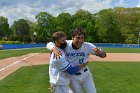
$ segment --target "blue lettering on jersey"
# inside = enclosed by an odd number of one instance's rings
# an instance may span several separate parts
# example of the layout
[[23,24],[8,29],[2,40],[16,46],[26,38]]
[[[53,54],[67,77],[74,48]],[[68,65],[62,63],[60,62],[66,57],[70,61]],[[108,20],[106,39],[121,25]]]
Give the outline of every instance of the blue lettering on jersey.
[[85,57],[85,53],[84,52],[80,52],[78,53],[66,53],[66,56],[70,57],[74,57],[81,56]]
[[84,58],[80,59],[79,60],[79,64],[83,64],[84,60]]

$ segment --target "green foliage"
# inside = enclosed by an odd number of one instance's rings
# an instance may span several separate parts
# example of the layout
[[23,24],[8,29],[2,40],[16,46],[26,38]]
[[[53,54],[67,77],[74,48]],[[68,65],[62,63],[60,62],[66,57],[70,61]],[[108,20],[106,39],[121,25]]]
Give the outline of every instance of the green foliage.
[[73,23],[73,28],[75,28],[79,26],[83,27],[85,30],[86,36],[85,41],[92,42],[98,42],[94,40],[97,40],[97,31],[96,33],[94,26],[95,28],[95,15],[93,15],[89,12],[85,10],[80,10],[82,9],[78,10],[72,17]]
[[129,35],[128,36],[126,39],[125,42],[126,43],[132,44],[137,43],[137,41],[136,43],[137,39],[134,34],[131,34]]
[[[27,37],[28,39],[28,36],[30,40],[30,36],[25,35],[27,36],[23,35],[24,36],[20,35],[16,36],[18,35],[13,35],[15,36],[10,36],[9,39],[11,41],[17,41],[24,42],[26,38]],[[24,37],[25,37],[25,38],[24,39]]]
[[72,39],[71,38],[69,34],[69,32],[72,28],[72,18],[70,14],[68,13],[62,13],[58,15],[55,20],[56,26],[56,30],[54,31],[62,31],[66,34],[68,39]]
[[96,32],[94,29],[94,26],[92,22],[91,21],[87,23],[86,32],[86,36],[85,41],[92,42],[92,43],[96,42],[97,39],[96,38],[97,33]]
[[0,16],[0,36],[3,37],[9,36],[10,32],[9,28],[8,19],[2,16]]
[[24,36],[23,38],[23,42],[27,43],[31,43],[32,41],[31,37],[29,36]]
[[20,37],[18,36],[10,36],[9,39],[11,41],[20,41]]
[[21,44],[21,42],[19,41],[5,41],[1,40],[0,43],[1,44]]
[[2,37],[0,35],[0,40],[2,40]]
[[49,37],[47,38],[48,37],[36,36],[34,41],[37,43],[46,43],[51,39]]
[[98,41],[105,40],[101,42],[110,43],[108,42],[116,43],[120,43],[121,38],[122,40],[121,36],[122,38],[121,34],[120,29],[118,25],[118,19],[117,21],[115,12],[112,11],[114,10],[101,10],[103,11],[99,12],[98,16],[96,20],[96,21],[98,25],[96,25],[96,30],[98,30],[98,35],[100,38],[100,40]]
[[36,14],[37,24],[37,32],[39,36],[46,37],[50,37],[54,31],[55,25],[54,18],[51,14],[44,12],[40,12],[37,16]]
[[16,20],[12,26],[12,28],[14,35],[21,36],[29,35],[29,28],[30,28],[28,23],[27,20],[23,19],[19,19],[17,22]]
[[32,22],[30,23],[28,23],[30,27],[29,31],[31,36],[35,33],[33,32],[36,32],[38,36],[37,29],[37,24]]

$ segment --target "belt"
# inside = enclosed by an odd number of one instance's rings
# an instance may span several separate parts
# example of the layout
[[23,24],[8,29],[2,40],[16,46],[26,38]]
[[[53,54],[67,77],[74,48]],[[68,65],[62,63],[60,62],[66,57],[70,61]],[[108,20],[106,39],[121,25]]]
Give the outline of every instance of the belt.
[[[81,75],[81,72],[77,72],[79,73],[75,73],[75,75]],[[88,71],[87,67],[84,71],[84,72]]]

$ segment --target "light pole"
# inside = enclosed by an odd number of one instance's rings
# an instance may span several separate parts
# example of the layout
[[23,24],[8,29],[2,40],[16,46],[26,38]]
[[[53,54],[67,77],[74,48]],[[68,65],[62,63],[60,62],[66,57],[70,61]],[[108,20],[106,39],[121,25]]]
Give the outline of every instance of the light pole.
[[32,43],[35,43],[35,38],[37,35],[36,31],[35,33],[34,31],[32,38]]
[[38,34],[35,32],[32,34],[35,36]]

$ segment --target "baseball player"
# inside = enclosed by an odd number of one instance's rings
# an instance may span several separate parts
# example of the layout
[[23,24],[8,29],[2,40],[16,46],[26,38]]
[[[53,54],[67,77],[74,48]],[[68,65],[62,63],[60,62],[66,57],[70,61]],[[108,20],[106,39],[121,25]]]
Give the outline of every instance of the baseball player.
[[[67,60],[69,61],[72,66],[77,66],[79,65],[87,62],[90,54],[92,54],[98,56],[102,58],[105,58],[106,57],[106,53],[103,50],[96,48],[96,46],[90,43],[86,42],[84,42],[84,32],[82,28],[78,28],[74,30],[72,36],[72,41],[67,41],[67,45],[65,49],[64,50]],[[70,84],[72,89],[74,93],[82,93],[82,86],[86,91],[88,93],[96,93],[96,90],[92,75],[87,65],[86,67],[82,68],[78,73],[71,75],[70,76],[70,81],[71,79]],[[58,50],[56,50],[56,49],[52,43],[48,43],[47,46],[47,48],[51,50],[53,49],[54,52],[56,52],[56,56],[58,54],[60,54]]]
[[49,70],[50,82],[51,85],[54,93],[73,93],[69,87],[70,78],[69,74],[74,74],[79,71],[79,70],[87,65],[87,63],[76,65],[78,66],[71,66],[69,62],[66,59],[65,54],[62,49],[65,48],[66,42],[66,38],[64,33],[62,32],[55,32],[52,37],[54,42],[54,44],[59,51],[61,51],[62,55],[57,58],[58,57],[54,58],[54,54],[53,52],[51,53],[50,62]]

